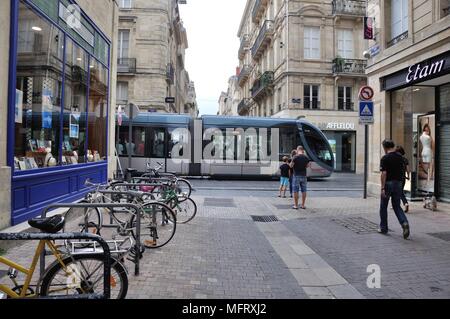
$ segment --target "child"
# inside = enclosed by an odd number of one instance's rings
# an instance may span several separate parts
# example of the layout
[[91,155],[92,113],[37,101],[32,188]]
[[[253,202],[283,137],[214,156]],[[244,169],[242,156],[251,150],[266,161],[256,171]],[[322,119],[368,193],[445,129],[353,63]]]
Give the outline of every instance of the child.
[[[289,172],[290,168],[288,164],[288,157],[284,156],[282,160],[283,160],[283,164],[280,167],[281,176],[280,179],[280,193],[278,197],[281,197],[286,198],[286,192],[287,188],[289,185]],[[282,195],[283,193],[283,197]]]

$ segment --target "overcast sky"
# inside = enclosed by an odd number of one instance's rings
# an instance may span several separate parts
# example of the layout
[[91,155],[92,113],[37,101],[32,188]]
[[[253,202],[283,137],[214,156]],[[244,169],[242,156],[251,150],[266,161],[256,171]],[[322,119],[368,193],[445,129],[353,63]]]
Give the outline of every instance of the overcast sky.
[[240,22],[247,0],[188,0],[186,4],[179,4],[181,17],[187,30],[189,48],[186,53],[186,69],[189,73],[190,77],[195,83],[200,115],[217,114],[218,110],[218,102],[221,92],[227,90],[229,77],[234,75],[239,62],[237,56],[240,43],[237,35]]

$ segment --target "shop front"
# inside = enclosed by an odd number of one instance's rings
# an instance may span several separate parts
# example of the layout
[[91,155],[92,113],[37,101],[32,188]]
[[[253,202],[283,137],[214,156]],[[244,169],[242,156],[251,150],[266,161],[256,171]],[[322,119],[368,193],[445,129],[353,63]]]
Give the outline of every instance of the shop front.
[[442,54],[412,65],[398,72],[381,78],[381,89],[387,92],[390,99],[390,134],[395,143],[404,147],[410,165],[411,177],[405,188],[412,199],[435,194],[440,201],[450,201],[450,67],[450,50]]
[[328,139],[331,147],[332,147],[335,159],[335,172],[341,172],[352,173],[361,172],[363,161],[362,163],[363,150],[362,145],[358,145],[359,139],[358,133],[359,126],[357,118],[355,117],[346,121],[330,122],[314,122],[321,129]]
[[44,207],[52,203],[73,201],[81,198],[87,189],[84,185],[87,178],[95,182],[106,182],[108,169],[107,158],[107,138],[109,122],[110,40],[83,11],[73,12],[73,1],[65,0],[11,0],[11,30],[9,84],[7,162],[12,169],[11,194],[11,224],[14,225],[27,220],[39,214]]

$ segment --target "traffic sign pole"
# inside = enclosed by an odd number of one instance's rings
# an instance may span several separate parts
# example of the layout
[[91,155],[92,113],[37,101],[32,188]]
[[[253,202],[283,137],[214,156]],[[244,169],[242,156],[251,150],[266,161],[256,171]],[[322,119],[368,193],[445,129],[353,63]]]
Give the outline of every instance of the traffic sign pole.
[[368,149],[369,140],[368,136],[369,130],[369,125],[367,124],[365,124],[365,152],[364,171],[364,199],[367,199],[368,187],[367,188],[368,178],[368,168],[369,148]]

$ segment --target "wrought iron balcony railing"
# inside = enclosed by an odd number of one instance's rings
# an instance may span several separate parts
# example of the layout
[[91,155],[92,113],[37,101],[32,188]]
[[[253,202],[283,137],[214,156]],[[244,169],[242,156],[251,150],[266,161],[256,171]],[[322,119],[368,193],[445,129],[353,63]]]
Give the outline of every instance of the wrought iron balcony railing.
[[393,46],[402,41],[408,38],[409,35],[408,31],[405,32],[397,36],[388,42],[387,45],[388,48]]
[[169,84],[174,84],[175,75],[175,71],[172,63],[169,63],[166,68],[166,79]]
[[333,60],[333,73],[336,74],[362,75],[365,75],[365,70],[367,65],[367,61],[366,60],[354,59],[347,59],[337,58]]
[[248,35],[244,35],[241,41],[241,42],[238,54],[239,59],[243,59],[245,57],[245,53],[247,48],[249,45],[250,39]]
[[333,0],[332,3],[332,12],[334,16],[340,16],[338,15],[349,16],[362,17],[366,16],[367,9],[367,5],[366,1],[356,0]]
[[120,73],[136,73],[136,58],[120,58],[118,59],[117,72]]
[[252,48],[252,57],[255,59],[259,59],[266,46],[267,43],[271,40],[274,33],[274,22],[271,20],[266,20],[261,28],[257,38]]
[[258,99],[272,89],[274,80],[274,72],[270,71],[266,71],[260,78],[255,81],[251,90],[253,100],[254,99]]
[[321,102],[317,100],[313,100],[305,99],[304,104],[304,109],[320,109]]
[[250,100],[247,98],[245,98],[241,100],[241,101],[238,105],[238,113],[241,117],[242,116],[248,115],[248,114],[250,110]]
[[238,85],[242,87],[246,82],[250,75],[251,71],[251,67],[248,65],[244,65],[241,69],[239,74],[238,77]]
[[338,103],[338,110],[342,110],[353,111],[354,109],[354,103],[350,101],[345,101],[340,100]]

